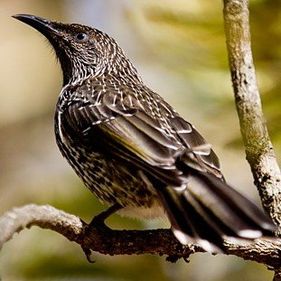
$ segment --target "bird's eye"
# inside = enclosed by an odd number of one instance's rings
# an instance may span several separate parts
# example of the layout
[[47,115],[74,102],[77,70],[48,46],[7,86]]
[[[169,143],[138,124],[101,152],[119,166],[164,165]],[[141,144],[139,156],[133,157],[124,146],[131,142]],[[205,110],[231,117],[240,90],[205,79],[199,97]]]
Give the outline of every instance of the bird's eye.
[[88,35],[85,33],[78,33],[75,37],[78,42],[86,42],[88,39]]

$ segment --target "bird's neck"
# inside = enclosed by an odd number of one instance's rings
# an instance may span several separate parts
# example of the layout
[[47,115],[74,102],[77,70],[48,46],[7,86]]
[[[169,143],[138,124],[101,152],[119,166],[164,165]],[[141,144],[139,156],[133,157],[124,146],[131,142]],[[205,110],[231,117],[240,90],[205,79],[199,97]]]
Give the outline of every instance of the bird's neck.
[[95,69],[94,67],[90,67],[84,64],[77,60],[78,61],[73,60],[70,64],[70,65],[65,64],[65,62],[61,64],[63,75],[63,86],[70,85],[75,85],[82,82],[83,81],[89,77],[95,75]]
[[134,83],[135,84],[143,83],[142,80],[141,76],[140,76],[135,68],[132,63],[128,60],[122,60],[122,62],[114,64],[114,66],[110,69],[109,70],[108,74],[112,76],[121,81]]
[[62,67],[63,75],[63,86],[70,85],[74,85],[84,83],[82,82],[90,77],[94,78],[98,78],[103,76],[105,77],[109,76],[114,77],[118,80],[125,82],[129,82],[138,84],[142,83],[142,79],[133,65],[128,59],[124,60],[125,59],[118,61],[118,58],[114,63],[110,63],[104,60],[96,65],[92,67],[86,67],[85,65],[78,62],[73,62],[73,66]]

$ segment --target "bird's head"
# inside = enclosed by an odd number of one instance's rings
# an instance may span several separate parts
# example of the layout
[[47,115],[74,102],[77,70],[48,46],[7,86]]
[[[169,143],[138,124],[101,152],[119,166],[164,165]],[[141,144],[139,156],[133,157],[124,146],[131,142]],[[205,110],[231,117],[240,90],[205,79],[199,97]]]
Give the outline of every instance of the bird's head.
[[80,81],[91,75],[101,75],[107,73],[113,73],[124,72],[129,75],[138,76],[136,71],[114,39],[99,30],[84,25],[76,24],[66,24],[48,20],[37,16],[25,14],[13,15],[13,17],[33,27],[47,38],[52,45],[60,62],[63,71],[64,79],[64,84],[73,83]]

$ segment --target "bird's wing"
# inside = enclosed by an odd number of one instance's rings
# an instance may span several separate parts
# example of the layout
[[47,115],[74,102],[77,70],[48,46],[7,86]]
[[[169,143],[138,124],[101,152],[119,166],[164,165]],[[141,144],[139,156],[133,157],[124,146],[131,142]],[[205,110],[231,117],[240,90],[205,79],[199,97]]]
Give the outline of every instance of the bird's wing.
[[[100,145],[102,150],[122,158],[155,175],[163,182],[167,184],[180,185],[187,180],[182,171],[178,169],[177,162],[185,153],[186,149],[194,150],[194,162],[199,169],[205,168],[210,172],[220,176],[219,166],[217,158],[213,151],[202,146],[206,144],[204,139],[191,125],[174,112],[170,106],[166,103],[157,95],[146,88],[138,89],[138,97],[133,90],[124,85],[123,86],[107,85],[107,92],[96,92],[95,97],[84,102],[82,98],[71,103],[64,112],[64,124],[68,124],[75,136],[79,135],[89,146],[94,140],[96,149]],[[83,92],[83,88],[79,88],[79,92]]]
[[62,123],[65,131],[70,132],[71,136],[79,139],[80,143],[97,150],[103,151],[103,153],[109,157],[118,157],[131,165],[155,174],[161,180],[171,184],[181,185],[185,179],[181,178],[181,172],[176,168],[175,163],[176,156],[181,150],[181,145],[171,140],[166,136],[161,133],[157,126],[157,122],[141,111],[137,109],[124,110],[117,105],[112,106],[107,104],[106,99],[104,99],[101,104],[94,106],[91,104],[82,104],[78,102],[72,104],[64,111]]
[[[220,165],[219,160],[217,156],[211,148],[211,147],[202,136],[194,127],[193,125],[186,121],[181,117],[177,114],[175,114],[169,118],[170,125],[179,139],[182,144],[187,148],[186,152],[182,155],[181,159],[187,166],[191,166],[196,169],[203,170],[223,180],[223,176],[220,170]],[[164,100],[162,106],[165,104],[168,105]]]

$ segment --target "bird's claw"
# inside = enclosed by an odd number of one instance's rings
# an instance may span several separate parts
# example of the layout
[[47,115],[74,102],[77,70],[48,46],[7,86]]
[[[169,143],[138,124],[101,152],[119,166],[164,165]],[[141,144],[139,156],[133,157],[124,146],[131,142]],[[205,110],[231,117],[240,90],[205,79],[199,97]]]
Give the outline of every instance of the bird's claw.
[[81,246],[84,253],[89,263],[95,263],[95,261],[92,256],[92,252],[91,249],[83,246]]

